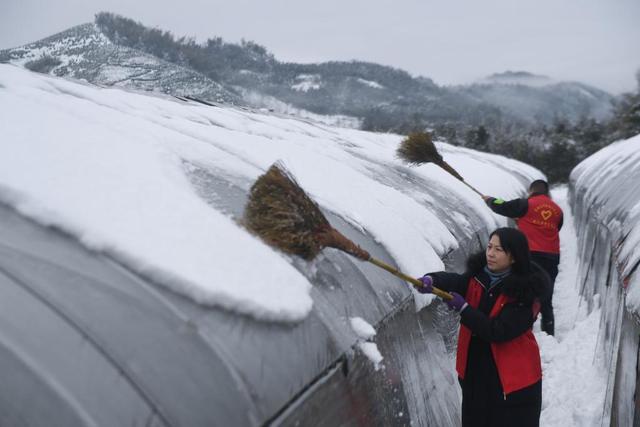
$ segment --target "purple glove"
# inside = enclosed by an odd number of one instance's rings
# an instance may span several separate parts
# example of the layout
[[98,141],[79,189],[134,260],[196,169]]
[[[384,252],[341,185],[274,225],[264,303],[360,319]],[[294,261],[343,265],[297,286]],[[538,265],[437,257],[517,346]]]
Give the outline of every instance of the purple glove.
[[417,280],[422,282],[422,286],[416,287],[416,288],[419,293],[426,294],[433,293],[433,280],[431,276],[429,275],[425,275]]
[[468,304],[464,298],[459,294],[451,291],[451,295],[454,297],[450,300],[445,300],[445,302],[449,308],[449,309],[454,310],[458,312],[462,312],[468,305]]

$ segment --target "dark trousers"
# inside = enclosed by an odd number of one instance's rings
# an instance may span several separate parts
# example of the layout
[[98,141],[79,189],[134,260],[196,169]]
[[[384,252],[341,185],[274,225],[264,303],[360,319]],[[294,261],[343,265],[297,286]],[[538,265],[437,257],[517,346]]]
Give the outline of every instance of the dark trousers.
[[549,335],[554,335],[554,318],[552,300],[555,280],[558,273],[559,255],[531,252],[531,260],[543,268],[550,278],[550,289],[546,297],[541,300],[541,329]]
[[492,389],[487,391],[485,399],[481,399],[483,405],[479,406],[477,402],[465,397],[465,388],[463,384],[462,417],[462,427],[538,427],[541,413],[542,392],[542,380],[533,385],[505,396],[499,388],[497,393],[491,393]]

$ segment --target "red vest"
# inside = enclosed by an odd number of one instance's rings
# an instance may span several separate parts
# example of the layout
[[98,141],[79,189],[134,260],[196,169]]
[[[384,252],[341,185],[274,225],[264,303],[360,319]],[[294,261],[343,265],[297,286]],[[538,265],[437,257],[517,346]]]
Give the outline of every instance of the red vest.
[[540,252],[559,254],[560,250],[559,233],[558,227],[562,216],[562,209],[546,195],[536,195],[528,198],[528,209],[526,215],[516,220],[518,227],[526,236],[528,240],[530,250]]
[[[541,360],[538,346],[531,328],[521,335],[509,341],[497,343],[493,342],[490,345],[504,394],[508,394],[536,383],[542,378]],[[456,364],[456,369],[460,378],[464,379],[466,369],[469,346],[472,334],[470,329],[461,324],[459,334]],[[471,277],[465,299],[471,307],[478,308],[484,288],[475,278]],[[495,318],[499,314],[505,304],[513,299],[501,294],[497,299],[488,317]],[[535,303],[532,313],[537,316],[539,309],[539,304]]]

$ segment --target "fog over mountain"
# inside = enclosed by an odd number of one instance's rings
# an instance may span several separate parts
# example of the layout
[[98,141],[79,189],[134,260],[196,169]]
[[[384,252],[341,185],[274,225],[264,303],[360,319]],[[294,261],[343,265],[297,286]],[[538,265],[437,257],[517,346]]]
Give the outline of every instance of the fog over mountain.
[[228,43],[217,37],[201,43],[155,28],[149,28],[132,20],[109,13],[99,13],[94,24],[83,24],[22,47],[0,51],[0,60],[58,76],[67,76],[106,86],[119,86],[197,98],[207,102],[218,102],[302,113],[353,117],[350,123],[367,129],[404,132],[417,127],[457,124],[469,126],[516,124],[521,127],[536,124],[549,125],[560,118],[572,122],[586,118],[602,119],[610,116],[612,96],[602,90],[576,82],[563,82],[521,71],[495,74],[473,84],[457,86],[439,86],[427,77],[415,77],[400,69],[364,62],[327,62],[315,64],[288,63],[279,61],[264,47],[254,42]]
[[309,64],[279,61],[266,47],[252,41],[230,43],[217,36],[200,43],[191,38],[177,36],[160,28],[149,28],[138,22],[112,13],[103,12],[96,15],[94,23],[82,24],[27,45],[0,51],[0,62],[6,62],[38,72],[82,80],[90,84],[144,91],[197,100],[204,103],[257,109],[304,118],[336,126],[405,134],[415,131],[430,131],[435,139],[482,151],[506,155],[538,167],[553,182],[566,181],[573,166],[597,150],[616,140],[633,136],[640,130],[640,93],[629,93],[615,97],[604,91],[580,82],[560,80],[522,70],[499,71],[467,85],[440,86],[427,76],[415,76],[402,69],[364,61],[332,61]]

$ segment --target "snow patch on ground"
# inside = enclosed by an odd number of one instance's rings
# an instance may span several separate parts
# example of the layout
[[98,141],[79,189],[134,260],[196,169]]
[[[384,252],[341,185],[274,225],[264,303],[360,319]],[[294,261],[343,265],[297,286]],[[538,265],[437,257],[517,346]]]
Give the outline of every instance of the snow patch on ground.
[[600,426],[606,390],[606,373],[601,366],[605,366],[596,351],[601,309],[596,309],[587,315],[586,303],[581,301],[576,281],[578,264],[577,255],[577,245],[573,219],[567,200],[567,187],[563,186],[552,191],[553,197],[564,211],[564,223],[561,233],[561,262],[555,286],[553,301],[556,326],[556,336],[552,337],[539,330],[539,321],[536,325],[536,338],[540,347],[543,369],[543,400],[540,426],[558,427],[577,426],[592,427]]
[[384,86],[374,81],[367,80],[360,78],[357,79],[358,82],[370,87],[378,89],[382,89],[385,87]]
[[292,85],[290,88],[297,91],[306,92],[310,90],[316,90],[320,89],[322,85],[321,80],[321,76],[314,74],[303,74],[296,76],[297,83]]

